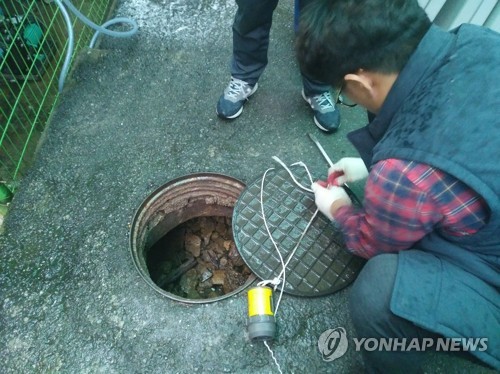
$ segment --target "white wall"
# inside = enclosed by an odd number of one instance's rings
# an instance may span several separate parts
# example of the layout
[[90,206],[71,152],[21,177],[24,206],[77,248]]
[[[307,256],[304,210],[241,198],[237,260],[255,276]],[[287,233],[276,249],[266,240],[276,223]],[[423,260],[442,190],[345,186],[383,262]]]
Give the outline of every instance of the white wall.
[[418,0],[419,4],[425,9],[430,18],[438,25],[444,28],[449,29],[456,27],[463,23],[470,23],[480,25],[484,25],[500,33],[500,5],[498,0]]

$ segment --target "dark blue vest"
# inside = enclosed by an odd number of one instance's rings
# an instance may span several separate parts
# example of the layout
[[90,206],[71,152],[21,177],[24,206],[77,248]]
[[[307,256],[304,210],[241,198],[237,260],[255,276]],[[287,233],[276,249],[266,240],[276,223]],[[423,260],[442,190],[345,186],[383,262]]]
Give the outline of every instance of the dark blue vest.
[[377,117],[365,127],[348,135],[368,166],[387,158],[412,160],[432,165],[454,176],[467,184],[484,198],[490,208],[490,217],[486,226],[474,235],[458,237],[436,230],[416,244],[412,250],[400,252],[397,278],[390,307],[394,313],[428,329],[450,337],[489,337],[489,344],[487,352],[474,352],[477,356],[495,367],[500,369],[500,105],[500,35],[488,29],[469,25],[464,25],[449,33],[432,25],[394,84]]

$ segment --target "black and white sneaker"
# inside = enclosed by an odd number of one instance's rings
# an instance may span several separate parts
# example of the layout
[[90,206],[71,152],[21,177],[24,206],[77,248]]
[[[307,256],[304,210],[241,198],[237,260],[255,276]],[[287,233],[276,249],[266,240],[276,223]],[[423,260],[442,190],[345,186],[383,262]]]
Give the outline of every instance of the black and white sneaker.
[[304,99],[310,106],[314,113],[314,122],[319,129],[328,133],[333,133],[340,127],[340,114],[335,104],[329,91],[313,96],[306,96],[303,89],[302,91],[302,96]]
[[244,103],[258,88],[258,83],[251,85],[244,81],[231,76],[231,80],[221,96],[217,104],[216,112],[219,117],[225,119],[233,119],[239,116],[242,112]]

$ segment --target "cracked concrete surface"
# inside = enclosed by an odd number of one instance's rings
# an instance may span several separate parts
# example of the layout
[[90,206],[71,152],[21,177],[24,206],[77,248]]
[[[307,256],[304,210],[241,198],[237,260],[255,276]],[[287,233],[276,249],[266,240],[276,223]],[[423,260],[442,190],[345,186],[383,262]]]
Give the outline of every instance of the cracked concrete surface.
[[[261,176],[276,155],[286,162],[305,161],[317,178],[325,176],[328,166],[306,135],[312,131],[334,159],[356,153],[345,138],[347,132],[366,123],[366,115],[359,109],[341,109],[342,126],[335,135],[323,135],[313,124],[311,114],[300,95],[301,83],[293,51],[293,2],[281,1],[275,13],[269,56],[270,63],[260,81],[260,87],[237,120],[226,123],[215,116],[215,103],[228,81],[231,46],[231,22],[236,8],[233,1],[215,0],[156,1],[150,0],[121,0],[115,14],[137,18],[142,29],[132,39],[103,38],[99,50],[83,52],[67,83],[30,171],[22,181],[11,206],[0,241],[1,347],[2,373],[222,373],[270,373],[279,372],[263,344],[250,344],[246,332],[247,301],[245,292],[212,304],[186,305],[160,296],[142,280],[131,259],[129,244],[130,223],[141,202],[158,187],[179,176],[202,171],[230,175],[248,184]],[[317,347],[319,335],[329,328],[345,327],[351,339],[354,335],[347,307],[348,288],[333,295],[317,298],[302,298],[285,295],[280,308],[277,339],[271,347],[284,373],[358,373],[364,370],[360,354],[351,347],[344,356],[332,362],[323,361]],[[430,354],[426,367],[426,372],[486,372],[483,368],[458,357]]]

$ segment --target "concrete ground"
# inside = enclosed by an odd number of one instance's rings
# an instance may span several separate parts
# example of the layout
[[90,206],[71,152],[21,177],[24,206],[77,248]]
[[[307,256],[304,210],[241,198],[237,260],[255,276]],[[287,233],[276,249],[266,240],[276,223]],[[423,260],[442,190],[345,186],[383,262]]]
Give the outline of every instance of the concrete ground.
[[[274,165],[271,157],[276,155],[287,163],[304,160],[317,178],[325,176],[327,165],[306,134],[311,131],[323,144],[333,159],[356,154],[345,138],[347,132],[366,123],[364,112],[358,109],[341,109],[342,127],[335,135],[325,135],[315,128],[309,110],[300,96],[301,83],[293,51],[293,1],[282,1],[276,10],[269,54],[270,63],[260,82],[260,87],[239,119],[229,123],[216,118],[215,105],[229,78],[228,68],[231,51],[231,25],[236,5],[230,0],[121,0],[115,14],[136,18],[141,31],[131,39],[103,38],[99,49],[82,55],[67,84],[30,172],[22,181],[14,199],[0,239],[1,353],[2,373],[222,373],[274,373],[279,372],[265,346],[250,343],[246,334],[247,299],[245,291],[217,303],[196,305],[180,303],[161,296],[146,284],[135,268],[130,254],[129,235],[131,220],[142,201],[159,186],[176,177],[203,171],[226,174],[248,183],[260,178],[267,168]],[[277,319],[279,332],[272,348],[283,373],[360,373],[363,369],[362,359],[352,344],[345,355],[329,363],[323,360],[318,350],[318,337],[326,330],[344,326],[350,340],[354,335],[346,304],[349,288],[330,296],[310,299],[284,295]],[[425,372],[479,373],[489,371],[459,357],[429,354]]]

